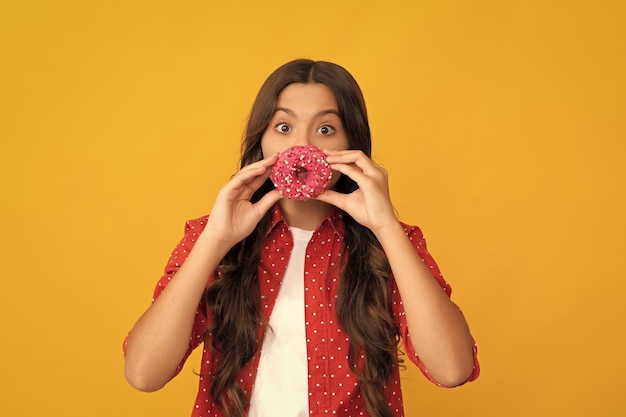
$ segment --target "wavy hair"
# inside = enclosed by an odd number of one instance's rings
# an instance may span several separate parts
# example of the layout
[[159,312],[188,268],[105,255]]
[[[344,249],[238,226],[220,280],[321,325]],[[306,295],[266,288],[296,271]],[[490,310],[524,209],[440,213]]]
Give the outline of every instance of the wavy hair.
[[[398,362],[397,355],[399,333],[390,311],[389,281],[391,274],[388,262],[377,239],[371,231],[344,212],[345,233],[344,248],[348,255],[342,268],[337,300],[337,317],[350,341],[348,357],[351,369],[360,381],[367,411],[373,417],[392,417],[392,413],[384,394],[384,387]],[[218,356],[212,371],[213,382],[211,388],[211,396],[228,417],[244,417],[249,400],[236,378],[238,373],[259,351],[257,336],[260,326],[268,326],[261,310],[261,299],[258,272],[261,248],[271,218],[269,211],[250,235],[234,246],[226,255],[218,267],[218,279],[206,290],[206,298],[213,315],[213,326],[206,331],[212,333],[214,351]],[[371,156],[371,137],[364,99],[357,82],[344,68],[330,62],[299,59],[281,66],[269,76],[259,91],[250,113],[242,144],[241,168],[262,158],[261,139],[274,113],[279,95],[284,88],[293,83],[322,83],[333,92],[338,105],[339,116],[348,139],[349,148],[363,151],[366,155]],[[343,174],[335,186],[336,192],[349,193],[357,189],[359,185]],[[251,201],[256,202],[274,186],[268,179],[253,196]],[[363,354],[365,359],[360,366],[358,359]]]

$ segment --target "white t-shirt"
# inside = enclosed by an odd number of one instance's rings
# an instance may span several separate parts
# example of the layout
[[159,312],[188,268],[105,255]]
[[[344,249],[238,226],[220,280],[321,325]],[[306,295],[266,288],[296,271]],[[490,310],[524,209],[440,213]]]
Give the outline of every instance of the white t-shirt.
[[308,417],[308,378],[304,302],[304,265],[306,248],[314,232],[290,227],[294,242],[294,246],[286,270],[269,322],[269,326],[263,341],[259,366],[251,397],[249,417]]

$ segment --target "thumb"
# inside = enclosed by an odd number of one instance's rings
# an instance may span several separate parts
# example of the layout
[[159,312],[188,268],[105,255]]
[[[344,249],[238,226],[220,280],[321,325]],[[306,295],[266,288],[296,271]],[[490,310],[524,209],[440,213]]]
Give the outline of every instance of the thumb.
[[321,194],[315,198],[315,199],[335,206],[345,211],[345,201],[346,195],[337,192],[332,190],[326,190]]
[[274,189],[265,194],[255,205],[259,210],[263,215],[276,203],[283,197],[278,190]]

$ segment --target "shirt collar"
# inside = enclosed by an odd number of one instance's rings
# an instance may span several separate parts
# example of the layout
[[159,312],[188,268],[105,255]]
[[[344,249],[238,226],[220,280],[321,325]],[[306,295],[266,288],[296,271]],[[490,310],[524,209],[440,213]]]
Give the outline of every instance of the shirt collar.
[[[343,237],[345,228],[343,218],[344,214],[341,210],[334,206],[331,206],[325,218],[318,227],[316,231],[324,230],[324,228],[330,227],[338,236]],[[272,211],[270,224],[266,232],[266,237],[276,228],[282,223],[286,227],[288,227],[286,220],[278,204],[275,204],[271,209]]]

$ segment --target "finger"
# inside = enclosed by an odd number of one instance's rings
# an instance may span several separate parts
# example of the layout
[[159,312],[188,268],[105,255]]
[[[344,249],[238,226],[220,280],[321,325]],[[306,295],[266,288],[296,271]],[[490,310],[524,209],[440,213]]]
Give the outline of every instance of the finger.
[[229,200],[250,200],[253,194],[266,180],[270,173],[264,167],[258,167],[257,168],[248,170],[244,172],[241,171],[234,176],[227,184],[223,186],[219,193],[220,196]]
[[267,168],[266,168],[264,172],[261,173],[257,176],[253,178],[248,182],[245,185],[255,191],[265,183],[270,176],[271,174],[271,169]]
[[330,164],[354,164],[363,170],[368,175],[373,175],[376,173],[381,171],[381,167],[379,166],[371,159],[361,151],[356,151],[351,150],[347,151],[333,151],[327,154],[327,162]]
[[358,152],[364,153],[360,150],[353,149],[343,150],[336,150],[326,149],[322,149],[322,150],[327,156],[334,155],[342,155],[352,153],[360,153]]
[[258,208],[260,214],[262,215],[266,213],[269,209],[283,197],[278,190],[274,189],[275,190],[270,191],[263,196],[258,202],[253,205]]
[[354,158],[358,157],[362,157],[369,158],[365,153],[360,150],[333,150],[323,149],[324,154],[329,158],[333,159],[334,158],[350,157]]
[[363,185],[369,178],[362,169],[353,164],[334,163],[329,165],[331,169],[342,173],[350,178],[358,184]]
[[233,186],[233,188],[225,187],[226,191],[232,200],[233,199],[250,200],[254,194],[256,192],[265,184],[267,183],[267,179],[269,174],[260,176],[247,183],[242,184],[238,186]]
[[315,199],[335,206],[345,211],[346,203],[346,195],[337,192],[332,190],[326,190],[315,198]]
[[280,152],[277,152],[264,158],[249,165],[247,166],[256,166],[254,165],[264,166],[268,167],[273,165],[276,161],[278,159],[279,153]]
[[276,162],[276,155],[262,160],[258,161],[243,168],[231,178],[231,181],[235,187],[243,185],[249,185],[256,189],[268,178],[271,172],[270,167]]
[[261,167],[238,172],[222,189],[225,194],[235,198],[235,197],[242,198],[249,198],[254,191],[253,186],[260,186],[259,182],[261,183],[265,180],[267,173],[265,168]]
[[279,154],[275,153],[266,158],[255,162],[245,166],[238,172],[233,175],[231,179],[241,174],[246,173],[250,171],[254,171],[261,167],[266,169],[274,165],[277,159]]

